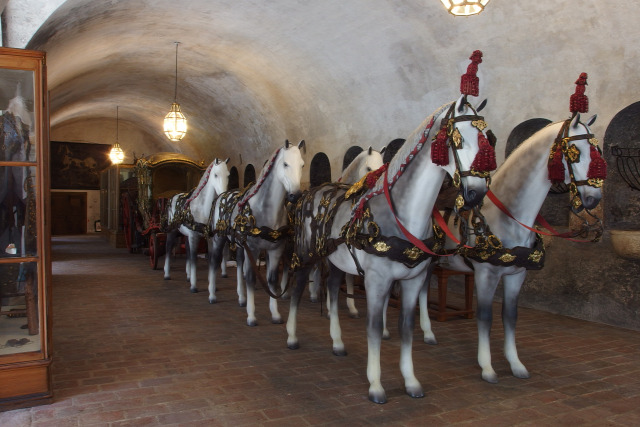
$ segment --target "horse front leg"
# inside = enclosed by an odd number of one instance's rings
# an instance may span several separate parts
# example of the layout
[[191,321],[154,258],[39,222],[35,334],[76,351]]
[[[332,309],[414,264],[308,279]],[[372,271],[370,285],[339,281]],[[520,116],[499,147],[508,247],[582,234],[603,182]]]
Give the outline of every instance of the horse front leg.
[[217,301],[216,292],[216,273],[221,261],[223,249],[226,244],[226,239],[222,236],[215,235],[207,239],[208,251],[208,280],[209,302],[211,305]]
[[388,296],[392,282],[391,278],[386,278],[381,274],[375,274],[371,272],[365,276],[365,286],[367,297],[367,334],[368,348],[367,377],[370,383],[369,392],[369,399],[375,403],[387,403],[386,394],[381,384],[381,377],[380,354],[383,326],[383,315],[384,301]]
[[343,342],[341,338],[341,330],[338,313],[338,300],[339,290],[346,274],[329,262],[329,275],[327,281],[329,301],[330,334],[333,342],[333,353],[337,356],[345,356],[347,353]]
[[229,246],[225,243],[224,248],[222,254],[222,261],[220,262],[221,272],[221,276],[222,278],[226,278],[228,277],[227,270],[227,263],[230,257],[229,250]]
[[190,290],[193,294],[198,292],[197,285],[197,255],[199,243],[201,236],[194,232],[190,232],[187,237],[187,268],[187,277],[190,282]]
[[299,342],[296,334],[297,330],[297,314],[302,295],[309,275],[309,268],[304,268],[304,267],[295,272],[295,277],[296,283],[294,288],[291,293],[290,306],[286,328],[288,334],[287,343],[288,348],[294,350],[299,348]]
[[493,315],[492,308],[494,294],[500,277],[490,273],[490,267],[485,263],[477,263],[475,266],[475,283],[477,299],[477,310],[476,310],[478,334],[478,362],[482,370],[482,379],[490,383],[498,383],[497,375],[491,364],[490,335]]
[[[280,245],[280,247],[276,249],[268,251],[267,274],[267,280],[269,289],[272,294],[276,295],[279,293],[276,287],[279,275],[279,265],[284,249],[284,245]],[[270,304],[269,305],[272,317],[272,323],[277,324],[282,324],[283,322],[282,317],[279,312],[277,299],[270,296],[269,297]]]
[[178,233],[179,233],[177,229],[171,230],[166,233],[167,237],[165,247],[166,253],[165,251],[164,276],[164,280],[170,280],[170,271],[171,255]]
[[357,309],[355,306],[354,283],[354,276],[349,274],[345,274],[345,280],[347,291],[347,298],[346,302],[350,315],[350,317],[355,319],[360,317]]
[[412,355],[413,334],[415,323],[415,308],[419,293],[424,283],[424,274],[420,274],[416,277],[408,280],[403,280],[400,282],[402,293],[402,314],[399,318],[399,322],[398,326],[401,339],[401,345],[400,368],[405,381],[405,389],[407,394],[414,398],[420,398],[424,397],[423,389],[420,383],[415,376]]
[[512,275],[507,275],[503,276],[503,281],[504,295],[502,309],[502,318],[505,336],[504,347],[504,354],[510,365],[513,375],[518,378],[525,379],[530,378],[529,372],[519,359],[516,346],[515,337],[515,332],[518,313],[517,303],[520,290],[526,276],[526,269]]
[[[243,288],[246,292],[246,300],[247,322],[247,326],[257,326],[257,320],[255,316],[255,280],[256,280],[254,268],[258,268],[250,262],[250,259],[247,255],[246,263],[243,258],[243,268],[244,286]],[[240,293],[240,283],[238,290]]]
[[428,269],[427,274],[422,287],[421,287],[418,298],[419,302],[419,306],[420,326],[423,332],[423,341],[428,344],[432,345],[436,345],[437,341],[431,328],[431,324],[428,309],[428,293],[432,275],[433,267],[433,263]]

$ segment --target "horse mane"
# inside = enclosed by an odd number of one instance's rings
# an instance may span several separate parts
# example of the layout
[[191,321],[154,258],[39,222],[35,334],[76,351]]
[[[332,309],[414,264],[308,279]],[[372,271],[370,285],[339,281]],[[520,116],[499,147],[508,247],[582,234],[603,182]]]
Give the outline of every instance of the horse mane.
[[269,161],[265,165],[262,169],[254,187],[253,191],[243,197],[243,199],[238,204],[239,208],[243,206],[247,203],[250,198],[254,196],[263,184],[273,168],[273,166],[278,158],[281,151],[283,150],[281,146],[273,155]]
[[[426,130],[430,134],[430,129],[433,127],[439,128],[439,124],[434,123],[435,118],[451,107],[454,102],[450,102],[443,105],[425,119],[421,125],[407,138],[405,142],[396,153],[389,163],[387,173],[390,178],[389,183],[393,185],[412,161],[417,153],[426,146],[430,146],[432,141],[428,138],[424,144],[419,144]],[[363,197],[371,198],[375,195],[382,193],[384,181],[384,173],[377,181],[375,186],[372,187]]]
[[187,205],[193,200],[198,197],[201,192],[206,185],[210,177],[211,170],[213,167],[217,159],[214,159],[205,171],[198,184],[193,191],[191,196],[186,202]]

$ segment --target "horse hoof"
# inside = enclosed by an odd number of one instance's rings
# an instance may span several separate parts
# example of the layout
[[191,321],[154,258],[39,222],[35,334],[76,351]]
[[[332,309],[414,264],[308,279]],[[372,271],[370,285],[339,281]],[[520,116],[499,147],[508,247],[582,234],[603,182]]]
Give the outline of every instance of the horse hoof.
[[345,356],[347,355],[347,351],[343,349],[341,350],[333,349],[333,354],[340,357]]
[[482,375],[482,379],[487,382],[493,384],[497,384],[498,382],[497,374],[494,372],[492,373],[486,373],[488,374],[483,373]]
[[387,330],[385,330],[382,335],[382,339],[387,340],[391,339],[389,331]]
[[247,325],[251,327],[254,327],[258,325],[257,321],[253,320],[247,320]]
[[350,313],[350,318],[354,319],[358,319],[360,318],[359,313]]
[[190,292],[193,293],[197,293],[198,291],[198,289],[196,288],[190,288]]
[[239,303],[238,301],[239,307],[246,307],[246,302],[239,301]]
[[408,388],[407,387],[406,392],[410,397],[415,398],[424,398],[424,393],[421,387],[417,387],[419,388]]
[[284,323],[282,319],[272,319],[272,324],[282,324]]
[[170,276],[164,276],[164,280],[170,280]]
[[290,350],[296,350],[300,348],[300,347],[299,343],[295,342],[297,343],[288,343],[287,346]]
[[384,404],[387,402],[385,393],[384,392],[378,393],[374,393],[370,392],[369,395],[369,400],[377,404]]
[[209,304],[214,304],[218,301],[216,299],[209,299]]
[[424,342],[427,344],[432,345],[436,345],[438,344],[436,338],[434,337],[424,337]]
[[222,274],[221,277],[224,278],[228,278],[228,274]]
[[310,297],[310,302],[313,303],[318,303],[318,298],[316,297]]
[[525,367],[524,369],[513,369],[512,372],[513,376],[520,379],[529,379],[530,377],[530,375],[528,371],[527,371]]

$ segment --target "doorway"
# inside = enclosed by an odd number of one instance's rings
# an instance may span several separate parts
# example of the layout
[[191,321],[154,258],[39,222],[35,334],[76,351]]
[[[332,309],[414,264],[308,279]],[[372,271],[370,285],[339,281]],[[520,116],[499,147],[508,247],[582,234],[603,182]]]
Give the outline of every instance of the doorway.
[[52,218],[51,231],[52,235],[69,235],[86,234],[87,230],[87,192],[51,192],[51,212]]

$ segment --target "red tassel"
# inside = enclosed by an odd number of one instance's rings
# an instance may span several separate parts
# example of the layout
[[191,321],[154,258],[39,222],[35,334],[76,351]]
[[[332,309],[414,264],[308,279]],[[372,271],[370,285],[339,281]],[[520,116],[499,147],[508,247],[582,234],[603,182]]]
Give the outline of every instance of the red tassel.
[[433,163],[439,166],[444,166],[449,164],[449,148],[446,143],[447,139],[447,130],[446,126],[441,128],[431,146],[431,159]]
[[468,66],[466,73],[462,75],[461,80],[460,90],[462,94],[466,95],[479,96],[479,79],[476,75],[478,68],[478,64],[482,62],[482,52],[479,50],[475,50],[469,59],[472,61]]
[[479,151],[476,156],[471,166],[471,169],[477,172],[487,172],[495,170],[497,168],[495,151],[493,147],[485,136],[485,135],[480,132],[478,134],[478,139]]
[[385,164],[375,171],[369,172],[366,177],[365,182],[367,188],[370,189],[374,186],[381,175],[387,170],[388,164],[389,163],[385,163]]
[[559,144],[555,146],[555,151],[548,164],[548,178],[551,182],[555,184],[559,183],[564,182],[565,178],[565,168],[563,162],[563,155],[562,148]]
[[590,150],[590,159],[591,159],[588,171],[587,178],[592,179],[606,179],[607,175],[607,168],[606,161],[602,157],[600,153],[595,146],[591,145]]
[[575,81],[576,87],[575,92],[570,98],[570,112],[575,113],[584,113],[588,112],[589,104],[588,97],[584,95],[585,91],[585,87],[587,84],[587,73],[581,73],[579,78]]

